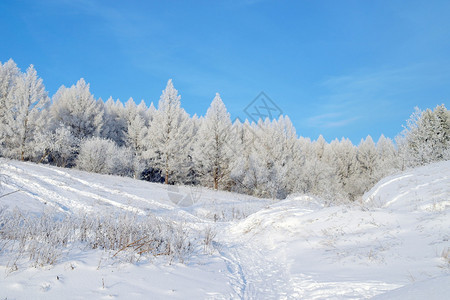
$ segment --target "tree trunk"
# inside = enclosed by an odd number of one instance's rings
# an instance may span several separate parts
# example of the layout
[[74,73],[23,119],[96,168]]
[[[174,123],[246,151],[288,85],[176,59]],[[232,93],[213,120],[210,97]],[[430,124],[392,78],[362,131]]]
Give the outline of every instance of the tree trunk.
[[23,127],[24,125],[22,140],[21,138],[21,143],[20,147],[21,151],[21,160],[24,161],[25,144],[27,135],[28,123],[28,109],[27,111],[24,122]]
[[218,180],[219,182],[218,175],[218,168],[216,167],[214,167],[213,175],[214,187],[215,190],[218,190]]

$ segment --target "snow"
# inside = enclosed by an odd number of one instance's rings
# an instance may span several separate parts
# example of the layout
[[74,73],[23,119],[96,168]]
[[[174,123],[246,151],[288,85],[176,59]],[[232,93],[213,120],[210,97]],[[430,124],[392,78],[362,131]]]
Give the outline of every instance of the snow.
[[110,252],[99,250],[72,249],[54,265],[41,267],[19,266],[18,270],[12,271],[7,268],[8,257],[0,251],[0,298],[17,299],[58,299],[62,298],[135,299],[149,298],[156,299],[299,299],[357,299],[374,297],[378,299],[450,299],[450,264],[448,256],[450,244],[450,160],[406,171],[383,179],[366,194],[360,202],[329,207],[320,199],[305,195],[293,195],[282,201],[263,199],[237,194],[184,186],[168,186],[119,177],[87,173],[81,171],[7,160],[0,162],[0,171],[4,180],[0,194],[13,193],[0,199],[0,206],[12,211],[15,207],[34,214],[50,211],[64,215],[75,215],[85,213],[126,211],[144,216],[150,214],[182,224],[197,234],[210,227],[216,234],[212,246],[205,252],[196,252],[184,263],[168,260],[162,256],[132,264],[113,258]]

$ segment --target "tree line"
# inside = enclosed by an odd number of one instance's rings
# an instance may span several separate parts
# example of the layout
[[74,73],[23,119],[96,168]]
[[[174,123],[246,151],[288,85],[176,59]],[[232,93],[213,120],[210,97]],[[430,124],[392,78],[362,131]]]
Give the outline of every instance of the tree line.
[[328,144],[322,136],[314,141],[304,137],[298,137],[295,129],[288,116],[281,116],[277,119],[254,122],[236,120],[233,122],[219,94],[216,94],[205,116],[189,116],[181,106],[180,96],[170,79],[161,95],[157,108],[152,104],[148,107],[143,101],[138,105],[130,98],[125,104],[111,98],[105,102],[101,99],[95,99],[83,78],[70,87],[61,86],[53,97],[49,97],[42,80],[32,65],[23,74],[12,59],[5,63],[0,63],[0,156],[8,158],[79,169],[91,172],[119,175],[168,184],[198,185],[217,189],[249,194],[262,197],[283,198],[292,193],[307,193],[335,201],[347,199],[355,200],[382,178],[397,171],[437,161],[450,159],[450,113],[443,104],[433,109],[423,111],[416,109],[395,141],[381,135],[376,144],[369,135],[356,146],[348,139],[335,140]]

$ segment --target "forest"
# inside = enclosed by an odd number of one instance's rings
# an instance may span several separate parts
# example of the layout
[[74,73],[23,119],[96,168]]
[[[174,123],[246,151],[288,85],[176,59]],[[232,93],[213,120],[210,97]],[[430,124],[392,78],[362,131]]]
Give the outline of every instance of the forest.
[[89,83],[82,79],[70,87],[61,86],[53,96],[49,96],[41,79],[32,65],[23,73],[12,59],[0,64],[0,157],[77,169],[91,172],[124,176],[155,182],[199,186],[268,198],[285,199],[289,194],[300,193],[318,196],[331,202],[356,201],[383,177],[412,167],[450,159],[450,113],[444,104],[423,111],[416,108],[400,133],[394,140],[381,135],[376,142],[369,135],[357,145],[345,138],[327,143],[321,135],[317,140],[298,136],[288,116],[282,116],[273,120],[267,119],[256,122],[232,120],[219,94],[215,95],[205,116],[190,116],[181,106],[181,97],[170,79],[162,92],[157,108],[152,104],[148,107],[143,101],[138,104],[131,98],[125,103],[109,98],[106,102],[91,95]]

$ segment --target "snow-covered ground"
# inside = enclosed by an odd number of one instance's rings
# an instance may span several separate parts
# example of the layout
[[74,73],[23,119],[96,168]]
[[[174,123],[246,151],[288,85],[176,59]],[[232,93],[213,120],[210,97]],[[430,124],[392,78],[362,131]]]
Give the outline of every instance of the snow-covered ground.
[[170,220],[187,228],[201,240],[206,229],[215,233],[214,242],[207,248],[193,252],[184,263],[159,256],[132,264],[113,257],[114,252],[74,247],[68,251],[52,266],[32,267],[24,261],[15,270],[10,269],[8,251],[0,252],[0,299],[58,299],[62,298],[85,299],[140,299],[144,298],[159,299],[339,299],[343,298],[412,299],[450,299],[450,161],[430,165],[385,178],[364,196],[361,203],[327,207],[318,199],[303,195],[292,196],[282,202],[199,188],[168,186],[118,177],[93,174],[72,170],[12,161],[0,161],[0,172],[2,179],[0,205],[13,212],[16,207],[22,211],[38,215],[44,212],[60,215],[113,214],[121,211],[142,216],[150,215]]

